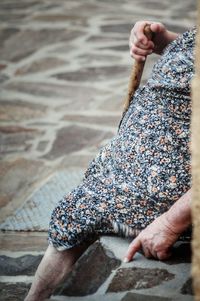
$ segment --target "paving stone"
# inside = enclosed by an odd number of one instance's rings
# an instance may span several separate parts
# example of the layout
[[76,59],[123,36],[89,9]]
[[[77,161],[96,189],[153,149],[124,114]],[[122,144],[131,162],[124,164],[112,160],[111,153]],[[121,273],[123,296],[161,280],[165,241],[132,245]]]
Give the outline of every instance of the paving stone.
[[64,171],[62,166],[62,170],[53,174],[45,180],[44,177],[42,180],[46,182],[41,185],[28,197],[25,200],[20,206],[5,219],[5,217],[3,221],[0,225],[0,230],[23,231],[48,231],[49,226],[49,222],[51,217],[52,212],[64,195],[66,195],[79,185],[83,177],[83,171],[77,168],[65,170]]
[[18,13],[19,14],[11,13],[0,13],[0,21],[3,22],[13,22],[22,21],[26,16],[26,14]]
[[0,234],[0,248],[1,252],[8,253],[8,251],[13,252],[13,250],[16,252],[30,252],[30,253],[35,251],[38,252],[44,252],[47,248],[48,244],[47,239],[47,233],[45,232],[23,232],[17,231],[11,232],[13,231],[7,231],[5,232],[1,231]]
[[84,17],[80,15],[76,15],[62,14],[46,14],[44,15],[37,15],[33,17],[33,20],[45,22],[67,22],[67,24],[73,25],[86,26],[88,25],[87,18]]
[[[39,82],[35,83],[28,82],[24,82],[20,81],[20,82],[15,81],[9,84],[5,84],[4,88],[13,91],[17,91],[21,93],[25,93],[36,96],[42,96],[47,98],[48,104],[52,103],[55,105],[58,103],[57,109],[62,111],[67,110],[88,109],[93,103],[96,95],[101,95],[101,97],[106,94],[106,92],[92,87],[77,86],[64,84],[65,85]],[[65,98],[65,105],[59,106],[59,99]],[[55,96],[56,97],[56,104],[55,102]]]
[[98,1],[95,1],[91,2],[78,2],[72,7],[70,9],[68,5],[66,5],[66,9],[63,11],[74,16],[80,15],[78,12],[81,12],[81,17],[82,16],[86,16],[90,17],[96,15],[103,14],[103,16],[109,13],[113,14],[118,12],[118,7],[113,5],[113,3],[111,3],[109,4],[107,0],[106,3],[103,3]]
[[21,67],[16,70],[15,75],[22,75],[26,74],[39,72],[44,71],[58,67],[63,66],[67,64],[67,61],[62,60],[54,57],[47,57],[39,60],[34,61]]
[[89,53],[91,54],[85,54],[78,57],[79,60],[81,60],[81,62],[87,63],[89,64],[97,62],[118,62],[118,64],[121,60],[121,58],[120,56],[116,56],[112,54],[113,55],[103,55],[102,53],[100,54],[95,54]]
[[78,151],[84,148],[89,148],[87,147],[93,146],[98,147],[98,146],[102,140],[107,139],[112,137],[114,135],[110,132],[107,132],[99,130],[97,130],[89,128],[85,128],[80,126],[75,125],[73,126],[64,127],[58,131],[56,139],[53,144],[51,151],[46,155],[44,156],[45,158],[50,160],[55,159],[70,153]]
[[67,44],[63,43],[62,44],[64,45],[56,47],[53,49],[49,50],[50,53],[60,54],[58,53],[65,54],[67,57],[68,53],[70,56],[74,49],[75,51],[76,49],[76,47],[71,45],[70,42],[65,43]]
[[184,284],[182,288],[181,289],[181,293],[185,295],[194,295],[192,284],[192,278],[189,278]]
[[42,131],[36,129],[26,128],[18,126],[1,126],[0,129],[0,139],[1,143],[0,150],[1,155],[9,154],[9,153],[26,151],[30,148],[32,144],[31,141],[42,134]]
[[45,169],[43,163],[38,161],[32,160],[28,160],[21,158],[14,161],[6,162],[1,161],[0,166],[0,179],[1,177],[0,186],[0,200],[4,200],[3,205],[0,201],[1,206],[5,205],[10,202],[14,199],[16,203],[17,196],[21,195],[21,193],[25,193],[30,186],[42,175]]
[[92,67],[79,69],[79,70],[71,72],[67,72],[61,73],[54,75],[56,78],[69,81],[80,81],[82,82],[87,81],[92,82],[97,81],[111,79],[109,78],[115,79],[120,78],[127,74],[127,70],[128,70],[127,66],[115,65],[117,66]]
[[7,40],[20,31],[20,30],[16,28],[11,27],[9,28],[0,28],[0,46],[2,47],[6,40]]
[[[6,40],[0,50],[0,55],[1,59],[14,62],[18,61],[21,59],[26,57],[36,51],[36,50],[48,45],[58,42],[63,41],[71,40],[76,38],[80,36],[82,32],[73,30],[61,29],[50,29],[32,30],[23,30],[17,33],[13,36]],[[12,51],[9,50],[12,49]],[[31,40],[30,38],[31,35]]]
[[112,252],[102,247],[102,246],[98,241],[88,248],[88,249],[82,256],[75,265],[73,270],[63,286],[60,291],[60,295],[71,296],[84,296],[95,293],[102,284],[108,277],[112,271],[112,270],[117,268],[121,264],[120,260],[116,259]]
[[179,33],[182,33],[188,30],[188,27],[186,26],[183,25],[185,24],[180,25],[176,24],[171,24],[169,21],[169,24],[166,20],[165,25],[168,29],[168,30]]
[[30,284],[20,283],[0,283],[0,290],[1,292],[0,297],[0,301],[23,301],[28,292],[31,285]]
[[127,37],[121,36],[119,36],[115,37],[117,36],[112,37],[114,36],[109,36],[101,35],[95,34],[97,35],[92,35],[88,37],[87,42],[92,42],[98,44],[104,45],[106,42],[106,44],[110,44],[112,42],[117,42],[121,41],[120,42],[125,40],[127,43]]
[[6,64],[0,63],[0,70],[2,70],[6,68],[8,66]]
[[131,293],[127,293],[122,299],[121,301],[148,301],[146,300],[151,301],[172,301],[172,299],[170,298],[158,296],[145,295],[141,294]]
[[0,10],[12,10],[10,11],[14,10],[18,10],[18,9],[20,10],[30,8],[34,8],[32,7],[40,3],[39,1],[19,1],[21,2],[17,1],[13,1],[9,2],[8,1],[6,2],[1,2],[0,5]]
[[71,115],[66,115],[61,119],[63,120],[77,122],[93,124],[99,124],[113,126],[117,126],[119,123],[120,119],[120,115],[118,116],[111,116],[113,115],[107,116],[89,116],[77,115],[69,114]]
[[8,76],[4,74],[0,74],[0,84],[3,83],[9,79],[9,77]]
[[28,120],[41,117],[46,113],[46,106],[41,104],[39,104],[29,103],[24,101],[18,100],[14,100],[8,101],[0,100],[0,120],[3,121],[17,121]]
[[131,30],[134,25],[134,21],[133,23],[116,24],[112,24],[102,25],[101,28],[102,32],[108,33],[112,32],[110,33],[117,33],[124,34],[128,37]]
[[67,168],[65,169],[72,168],[76,168],[78,167],[85,171],[89,164],[94,158],[94,154],[92,153],[88,154],[74,154],[68,155],[61,160],[60,167],[63,168]]
[[106,47],[102,47],[99,49],[105,49],[117,51],[122,51],[127,52],[127,56],[129,52],[129,47],[127,42],[126,44],[122,45],[112,46]]
[[20,257],[14,258],[3,255],[1,256],[0,257],[0,275],[3,276],[9,276],[26,275],[30,276],[35,274],[35,272],[42,258],[42,255],[35,256],[31,255],[25,255]]
[[117,270],[117,272],[108,288],[107,292],[118,292],[127,291],[131,289],[135,289],[139,290],[140,289],[151,288],[160,284],[167,281],[174,279],[175,275],[171,273],[164,269],[160,269],[156,268],[154,269],[150,269],[131,267],[133,268],[122,268]]
[[109,97],[104,101],[100,104],[98,108],[103,111],[110,112],[118,112],[118,114],[122,114],[123,110],[123,108],[125,97],[127,94],[127,87],[126,89],[122,89],[121,94],[122,95],[118,94],[117,95],[113,93],[113,95]]
[[145,10],[149,8],[150,9],[152,8],[154,10],[162,10],[160,11],[168,9],[170,4],[168,1],[164,2],[156,1],[152,0],[150,1],[146,0],[148,1],[141,1],[140,4],[141,10],[145,9]]
[[43,142],[43,140],[39,142],[37,148],[37,150],[41,152],[45,151],[46,148],[49,142],[49,141],[44,140]]

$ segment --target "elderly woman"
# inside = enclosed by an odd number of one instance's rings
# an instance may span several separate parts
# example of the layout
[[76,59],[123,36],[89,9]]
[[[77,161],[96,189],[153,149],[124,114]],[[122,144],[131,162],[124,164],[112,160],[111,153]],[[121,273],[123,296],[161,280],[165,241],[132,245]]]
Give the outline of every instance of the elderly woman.
[[[130,40],[130,54],[137,60],[145,60],[147,55],[152,53],[163,54],[153,69],[152,75],[145,86],[137,90],[132,100],[129,108],[122,121],[118,134],[104,147],[90,164],[82,183],[68,195],[63,198],[53,212],[49,230],[49,246],[38,268],[26,301],[41,301],[51,295],[55,288],[67,275],[75,262],[89,244],[100,234],[116,234],[134,238],[130,245],[124,260],[128,263],[138,250],[142,249],[146,257],[152,257],[163,260],[170,256],[170,249],[180,236],[185,236],[185,232],[191,224],[190,205],[191,200],[190,125],[191,110],[190,83],[194,72],[193,57],[196,30],[192,29],[181,35],[168,31],[163,24],[143,21],[136,23],[131,33]],[[147,39],[143,33],[146,24],[150,24],[151,30],[156,34],[153,42]]]

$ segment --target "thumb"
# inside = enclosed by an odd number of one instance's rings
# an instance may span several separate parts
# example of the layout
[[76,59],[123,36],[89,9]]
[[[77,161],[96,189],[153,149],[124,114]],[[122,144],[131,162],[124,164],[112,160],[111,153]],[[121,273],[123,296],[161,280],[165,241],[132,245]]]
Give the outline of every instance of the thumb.
[[139,237],[138,237],[134,239],[129,246],[129,247],[124,259],[124,262],[128,262],[132,259],[136,252],[140,250],[142,245]]
[[156,33],[160,33],[165,31],[166,30],[165,26],[161,23],[152,23],[150,27],[153,32]]

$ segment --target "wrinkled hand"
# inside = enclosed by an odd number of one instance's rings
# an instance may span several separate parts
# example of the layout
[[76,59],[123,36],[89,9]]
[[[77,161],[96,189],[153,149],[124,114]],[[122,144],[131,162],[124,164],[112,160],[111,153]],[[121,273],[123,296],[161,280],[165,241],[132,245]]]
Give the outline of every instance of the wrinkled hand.
[[135,238],[129,246],[128,250],[125,257],[124,262],[129,262],[133,257],[138,250],[143,250],[145,257],[149,258],[153,257],[160,260],[164,260],[170,257],[171,253],[171,248],[177,240],[181,233],[176,233],[175,229],[171,227],[170,223],[169,223],[165,213],[157,218]]
[[[175,38],[171,37],[171,33],[167,31],[165,27],[162,23],[145,21],[140,21],[136,22],[131,32],[129,40],[130,54],[133,58],[139,61],[144,61],[147,55],[151,54],[153,52],[158,54],[162,54],[161,53],[165,47],[170,41],[170,40]],[[153,33],[155,33],[153,40],[153,41],[147,39],[147,38],[144,34],[144,28],[148,23]]]

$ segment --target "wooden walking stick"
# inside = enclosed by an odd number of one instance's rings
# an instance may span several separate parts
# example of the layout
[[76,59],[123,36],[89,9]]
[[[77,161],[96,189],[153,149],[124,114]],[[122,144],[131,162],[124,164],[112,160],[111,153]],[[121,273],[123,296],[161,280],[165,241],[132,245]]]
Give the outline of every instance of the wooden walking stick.
[[[131,100],[134,94],[138,87],[139,87],[143,71],[145,63],[145,61],[139,61],[141,62],[135,61],[132,69],[128,87],[128,93],[125,100],[124,109],[124,113],[128,110]],[[150,26],[148,23],[144,28],[144,33],[149,40],[151,40],[153,37],[153,33],[150,28]]]

